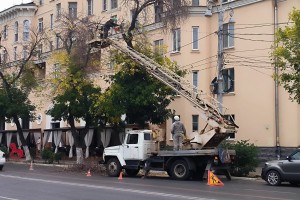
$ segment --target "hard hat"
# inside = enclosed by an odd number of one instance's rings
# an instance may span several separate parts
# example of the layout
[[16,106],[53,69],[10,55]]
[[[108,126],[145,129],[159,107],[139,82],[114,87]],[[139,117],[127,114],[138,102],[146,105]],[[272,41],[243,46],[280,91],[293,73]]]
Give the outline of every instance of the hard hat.
[[174,120],[177,121],[179,121],[179,116],[174,116]]

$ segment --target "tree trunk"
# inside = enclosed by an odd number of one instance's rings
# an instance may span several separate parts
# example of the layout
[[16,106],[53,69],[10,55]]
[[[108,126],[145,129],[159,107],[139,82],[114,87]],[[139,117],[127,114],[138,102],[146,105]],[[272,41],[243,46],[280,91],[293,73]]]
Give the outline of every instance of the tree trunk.
[[16,115],[14,116],[13,117],[14,122],[16,125],[17,129],[17,133],[19,136],[21,143],[22,144],[26,159],[26,161],[30,161],[32,160],[29,149],[27,145],[26,141],[24,137],[22,128],[17,115]]

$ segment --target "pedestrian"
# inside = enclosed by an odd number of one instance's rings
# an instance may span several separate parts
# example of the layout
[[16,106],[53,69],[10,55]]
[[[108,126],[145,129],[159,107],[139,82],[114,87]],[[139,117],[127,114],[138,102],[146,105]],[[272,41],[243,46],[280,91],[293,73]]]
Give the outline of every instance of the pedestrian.
[[183,138],[186,134],[186,130],[184,125],[180,120],[179,116],[174,116],[174,120],[175,120],[173,124],[172,123],[171,131],[173,139],[174,147],[173,149],[176,150],[182,150],[182,146]]

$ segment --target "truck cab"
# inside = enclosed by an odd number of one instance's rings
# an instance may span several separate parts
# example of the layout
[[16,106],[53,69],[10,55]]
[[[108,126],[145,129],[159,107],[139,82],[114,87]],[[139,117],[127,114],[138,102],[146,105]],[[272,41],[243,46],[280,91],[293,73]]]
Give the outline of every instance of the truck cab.
[[132,176],[136,175],[139,171],[141,166],[143,166],[145,162],[154,151],[155,153],[155,143],[152,139],[152,130],[132,130],[127,133],[124,140],[122,144],[117,146],[108,147],[104,149],[103,158],[104,161],[107,165],[107,171],[109,176],[118,176],[122,169],[125,169],[126,173]]

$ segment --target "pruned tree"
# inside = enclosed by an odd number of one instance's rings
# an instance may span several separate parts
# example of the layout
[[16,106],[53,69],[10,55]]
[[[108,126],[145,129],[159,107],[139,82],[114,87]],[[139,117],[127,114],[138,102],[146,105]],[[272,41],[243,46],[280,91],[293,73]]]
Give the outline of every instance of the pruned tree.
[[[0,113],[1,117],[5,118],[7,123],[14,122],[16,125],[17,131],[25,153],[26,160],[31,160],[31,158],[28,146],[24,137],[22,127],[20,123],[19,119],[29,118],[30,120],[34,120],[34,115],[35,107],[28,98],[29,95],[32,90],[37,84],[35,74],[35,68],[31,61],[36,59],[38,45],[45,39],[43,32],[38,32],[34,30],[30,30],[30,32],[28,32],[28,36],[25,41],[19,42],[19,47],[23,48],[23,53],[13,52],[9,44],[3,41],[3,35],[5,34],[2,30],[0,37],[0,51],[4,53],[0,58],[0,77],[2,81],[0,91]],[[22,57],[17,55],[22,55]]]
[[275,74],[274,77],[278,79],[280,84],[286,89],[290,96],[291,100],[296,101],[299,105],[300,101],[300,50],[299,52],[300,46],[300,10],[295,7],[289,15],[289,21],[290,21],[289,25],[284,28],[279,28],[276,34],[277,38],[276,44],[275,48],[272,55],[273,55],[275,63],[280,70],[279,74]]
[[[123,37],[125,41],[129,47],[133,48],[134,31],[139,27],[139,19],[143,15],[148,15],[148,12],[153,12],[152,16],[156,16],[156,21],[161,21],[164,26],[164,30],[169,30],[175,28],[181,24],[186,18],[188,14],[188,6],[192,3],[188,0],[123,0],[123,4],[125,5],[127,9],[131,9],[132,15],[131,20],[123,33]],[[148,20],[144,23],[150,23]]]
[[[53,79],[55,79],[52,93],[54,97],[52,101],[54,106],[48,110],[47,114],[51,115],[56,120],[65,120],[70,126],[76,148],[77,162],[79,164],[83,164],[83,157],[84,137],[87,133],[92,125],[94,125],[95,120],[92,115],[91,109],[97,96],[102,94],[100,88],[94,85],[92,80],[89,76],[89,72],[94,72],[94,70],[100,66],[98,52],[91,52],[91,48],[87,43],[88,39],[94,37],[90,35],[94,32],[89,30],[97,25],[86,18],[74,18],[68,15],[62,15],[60,19],[60,23],[54,30],[54,36],[59,38],[62,44],[60,48],[52,57],[59,66],[60,70],[60,74]],[[76,122],[81,119],[85,120],[85,125],[83,129],[80,133],[76,130]]]

